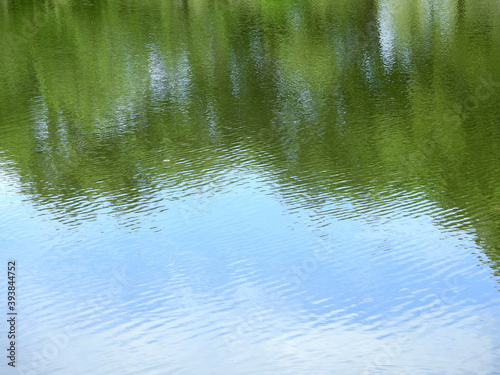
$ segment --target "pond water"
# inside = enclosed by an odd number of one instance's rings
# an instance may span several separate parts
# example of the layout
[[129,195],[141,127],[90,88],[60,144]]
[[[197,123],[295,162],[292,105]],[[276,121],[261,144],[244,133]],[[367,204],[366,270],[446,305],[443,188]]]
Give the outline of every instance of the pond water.
[[[499,1],[347,0],[176,0],[0,1],[0,253],[3,268],[11,258],[17,261],[17,357],[15,370],[2,360],[1,374],[52,375],[107,374],[500,374],[500,5]],[[1,324],[2,346],[7,346],[7,324]]]

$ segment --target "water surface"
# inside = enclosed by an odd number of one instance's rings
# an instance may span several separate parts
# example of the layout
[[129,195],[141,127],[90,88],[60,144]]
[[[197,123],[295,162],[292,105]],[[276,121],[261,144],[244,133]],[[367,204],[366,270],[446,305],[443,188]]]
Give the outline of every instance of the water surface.
[[355,2],[290,0],[190,1],[0,1],[0,252],[3,265],[9,258],[18,260],[18,368],[1,370],[30,375],[131,374],[499,374],[500,362],[500,3],[493,1],[368,0]]

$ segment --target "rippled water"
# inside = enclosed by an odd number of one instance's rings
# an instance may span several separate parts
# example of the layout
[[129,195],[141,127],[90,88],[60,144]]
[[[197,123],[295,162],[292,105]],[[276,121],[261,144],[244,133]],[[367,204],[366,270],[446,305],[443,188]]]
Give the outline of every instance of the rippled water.
[[[16,369],[8,368],[4,357],[0,373],[67,375],[99,374],[500,374],[500,3],[493,1],[364,0],[359,2],[290,0],[192,1],[0,1],[0,248],[2,262],[18,260],[18,352]],[[5,347],[6,324],[0,332]]]

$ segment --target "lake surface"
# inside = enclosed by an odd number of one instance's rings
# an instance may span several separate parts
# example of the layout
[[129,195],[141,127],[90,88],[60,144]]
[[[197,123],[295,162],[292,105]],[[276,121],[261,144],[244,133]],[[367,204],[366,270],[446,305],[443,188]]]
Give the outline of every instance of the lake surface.
[[[499,1],[291,0],[178,0],[0,1],[0,259],[4,268],[10,258],[17,261],[18,340],[16,369],[9,368],[3,357],[0,373],[32,375],[128,374],[229,374],[500,374],[500,5]],[[2,347],[7,345],[5,322],[0,328]]]

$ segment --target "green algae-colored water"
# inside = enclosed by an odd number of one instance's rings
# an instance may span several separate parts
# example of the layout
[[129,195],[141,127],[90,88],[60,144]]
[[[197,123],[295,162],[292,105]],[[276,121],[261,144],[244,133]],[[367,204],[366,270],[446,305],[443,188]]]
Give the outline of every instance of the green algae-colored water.
[[[0,261],[17,260],[18,334],[16,369],[1,362],[0,373],[32,375],[127,374],[229,374],[500,374],[500,5],[499,1],[347,0],[161,0],[0,1]],[[2,345],[7,348],[6,323],[0,329]]]

